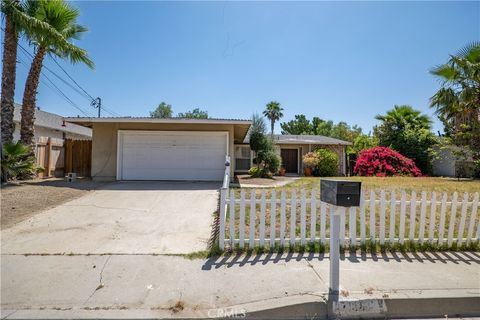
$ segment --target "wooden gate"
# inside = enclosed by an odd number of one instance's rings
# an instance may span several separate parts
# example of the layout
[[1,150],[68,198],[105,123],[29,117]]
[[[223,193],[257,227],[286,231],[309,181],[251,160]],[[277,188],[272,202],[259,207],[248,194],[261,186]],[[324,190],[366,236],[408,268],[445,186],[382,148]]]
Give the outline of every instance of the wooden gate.
[[84,177],[91,177],[91,170],[92,140],[79,140],[65,139],[65,174],[71,172],[75,172],[77,176]]
[[60,177],[64,174],[64,140],[55,138],[45,137],[39,137],[37,144],[36,155],[36,159],[37,165],[43,169],[43,171],[38,173],[40,178],[53,177],[51,176]]

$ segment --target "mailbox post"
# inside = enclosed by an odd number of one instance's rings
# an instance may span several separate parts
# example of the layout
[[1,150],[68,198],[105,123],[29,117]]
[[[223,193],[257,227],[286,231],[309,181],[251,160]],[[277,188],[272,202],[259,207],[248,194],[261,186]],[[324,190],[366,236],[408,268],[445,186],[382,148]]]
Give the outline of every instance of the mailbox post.
[[339,235],[340,231],[340,216],[342,208],[349,207],[359,206],[360,202],[361,186],[361,182],[333,180],[326,180],[322,179],[320,188],[321,192],[321,201],[328,203],[334,207],[333,214],[330,215],[330,265],[329,298],[329,302],[332,303],[338,301],[339,293],[339,283],[340,243],[340,239]]

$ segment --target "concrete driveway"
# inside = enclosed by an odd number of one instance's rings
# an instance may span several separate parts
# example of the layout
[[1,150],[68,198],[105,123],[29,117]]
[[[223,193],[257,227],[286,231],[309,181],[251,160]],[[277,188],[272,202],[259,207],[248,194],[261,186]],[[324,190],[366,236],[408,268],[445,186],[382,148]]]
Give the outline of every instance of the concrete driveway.
[[210,236],[214,213],[217,208],[219,183],[193,182],[118,182],[109,184],[87,195],[39,214],[8,229],[2,231],[1,254],[179,254],[205,250]]

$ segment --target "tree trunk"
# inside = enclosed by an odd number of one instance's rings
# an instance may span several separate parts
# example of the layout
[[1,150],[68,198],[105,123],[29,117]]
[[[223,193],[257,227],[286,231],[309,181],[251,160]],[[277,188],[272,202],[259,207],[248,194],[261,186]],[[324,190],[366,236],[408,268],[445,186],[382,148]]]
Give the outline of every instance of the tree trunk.
[[3,56],[3,60],[1,94],[1,141],[2,145],[5,143],[12,142],[15,126],[13,121],[14,109],[14,96],[15,90],[16,68],[17,47],[18,41],[18,34],[13,20],[10,15],[5,15],[5,23]]
[[272,118],[271,123],[271,137],[273,141],[274,135],[274,126],[275,122]]
[[44,47],[39,47],[37,52],[32,62],[25,86],[21,114],[21,142],[32,147],[32,155],[34,152],[35,147],[34,130],[34,126],[36,103],[36,96],[44,57],[46,51]]

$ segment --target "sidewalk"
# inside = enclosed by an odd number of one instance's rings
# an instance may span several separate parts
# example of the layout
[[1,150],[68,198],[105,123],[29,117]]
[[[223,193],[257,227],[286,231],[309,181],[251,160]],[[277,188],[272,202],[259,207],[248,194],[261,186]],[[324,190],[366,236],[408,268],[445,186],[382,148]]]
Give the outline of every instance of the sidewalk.
[[[200,318],[245,314],[258,318],[290,318],[294,315],[298,318],[325,318],[329,261],[327,257],[319,254],[268,254],[262,255],[221,257],[207,260],[189,260],[182,257],[155,255],[105,255],[39,256],[1,255],[1,319],[40,318]],[[476,252],[441,252],[437,253],[422,253],[352,256],[343,257],[341,264],[342,301],[353,301],[346,309],[354,307],[364,314],[371,312],[386,316],[431,316],[448,314],[452,316],[462,312],[466,315],[480,315],[480,254]]]

